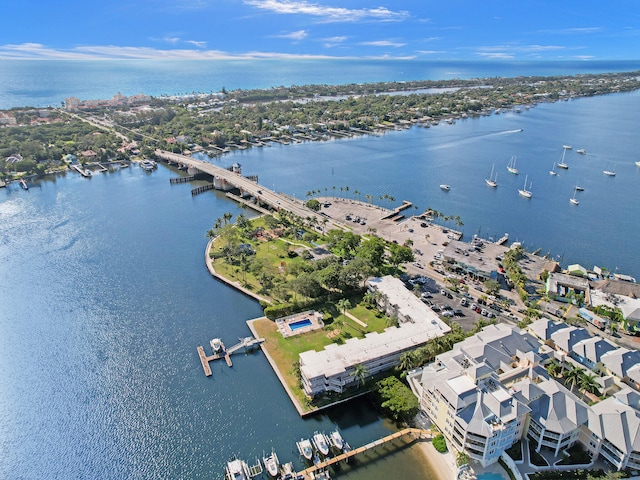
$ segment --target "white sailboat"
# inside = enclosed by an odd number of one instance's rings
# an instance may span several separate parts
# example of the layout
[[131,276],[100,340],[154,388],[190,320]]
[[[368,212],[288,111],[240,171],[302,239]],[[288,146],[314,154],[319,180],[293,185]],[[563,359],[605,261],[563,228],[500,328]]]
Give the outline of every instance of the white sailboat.
[[553,166],[549,173],[551,174],[549,175],[556,176],[557,174],[556,170],[555,172],[556,162],[554,162]]
[[486,184],[489,186],[494,188],[497,187],[497,171],[494,178],[494,169],[495,165],[496,164],[492,165],[492,169],[489,178],[485,179]]
[[570,198],[570,203],[572,203],[574,205],[578,205],[579,203],[579,202],[576,198],[577,186],[574,190],[573,197]]
[[636,161],[635,164],[636,166],[640,167],[640,161]]
[[512,156],[510,161],[507,167],[507,170],[511,173],[512,173],[516,175],[520,172],[518,170],[516,167],[516,156]]
[[531,185],[532,187],[532,181],[529,185],[529,189],[527,189],[527,182],[528,176],[525,176],[525,180],[524,184],[523,189],[519,189],[518,192],[522,197],[527,198],[531,198],[532,196]]
[[563,149],[566,150],[571,150],[573,147],[570,145],[563,145]]
[[560,163],[557,164],[558,168],[567,169],[569,168],[567,164],[566,164],[564,160],[566,151],[568,149],[564,148]]

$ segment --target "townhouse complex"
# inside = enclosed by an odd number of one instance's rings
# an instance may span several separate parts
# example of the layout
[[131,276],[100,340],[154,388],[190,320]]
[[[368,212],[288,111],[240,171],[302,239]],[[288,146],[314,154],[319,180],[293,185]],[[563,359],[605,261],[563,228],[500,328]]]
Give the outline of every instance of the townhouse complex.
[[[579,441],[593,458],[603,457],[618,470],[626,468],[640,470],[640,352],[620,347],[600,337],[592,337],[586,330],[546,319],[542,319],[531,324],[526,331],[507,324],[489,325],[477,334],[455,345],[452,350],[437,356],[433,363],[409,373],[407,378],[412,389],[419,399],[421,409],[442,432],[449,444],[457,451],[464,451],[473,459],[486,466],[498,460],[505,450],[526,435],[538,451],[544,447],[557,455]],[[546,366],[552,362],[558,363],[565,372],[579,366],[595,377],[604,400],[594,396],[588,398],[589,405],[548,374]]]

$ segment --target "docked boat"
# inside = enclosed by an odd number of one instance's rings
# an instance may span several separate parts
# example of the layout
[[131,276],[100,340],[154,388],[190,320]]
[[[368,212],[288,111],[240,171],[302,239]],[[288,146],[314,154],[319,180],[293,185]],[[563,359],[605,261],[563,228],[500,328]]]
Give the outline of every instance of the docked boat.
[[445,191],[449,191],[450,190],[450,186],[447,184],[442,184],[438,187],[441,187],[439,188]]
[[324,456],[329,456],[329,446],[325,434],[320,432],[316,431],[312,437],[313,443],[318,451]]
[[214,353],[219,353],[224,347],[224,346],[220,338],[215,338],[210,341],[210,345]]
[[24,179],[20,179],[20,183],[21,187],[25,190],[29,190],[29,188],[25,180]]
[[145,159],[140,162],[140,166],[146,171],[151,171],[158,167],[156,162],[151,160]]
[[525,180],[524,184],[523,189],[519,189],[518,192],[522,197],[527,198],[532,198],[532,193],[531,188],[532,184],[530,181],[529,188],[528,190],[527,187],[527,182],[528,176],[525,176]]
[[579,149],[575,151],[578,152],[576,153],[583,155],[587,154],[585,149]]
[[574,192],[573,196],[570,199],[570,203],[574,205],[579,205],[579,201],[576,198],[576,193],[577,189],[574,188]]
[[567,169],[569,168],[567,164],[566,164],[564,160],[566,151],[568,149],[564,148],[563,151],[561,159],[559,163],[557,164],[558,168]]
[[277,455],[273,449],[270,455],[263,456],[263,462],[266,470],[271,477],[277,477],[279,473],[279,461]]
[[566,150],[572,150],[573,147],[570,145],[563,145],[563,149]]
[[551,174],[549,175],[556,176],[557,174],[556,170],[555,172],[556,163],[554,162],[553,166],[549,173]]
[[238,459],[234,459],[227,463],[226,472],[226,476],[227,480],[250,480],[250,475],[248,465],[242,460]]
[[519,172],[517,168],[516,167],[516,156],[512,156],[510,161],[507,167],[507,170],[511,173],[517,175]]
[[296,477],[295,476],[296,473],[292,462],[289,462],[283,465],[282,464],[281,473],[281,480],[292,480]]
[[298,450],[301,456],[303,456],[306,460],[311,461],[313,457],[313,448],[310,439],[302,439],[296,443]]
[[489,186],[494,188],[497,187],[497,171],[494,178],[494,169],[495,165],[492,165],[492,169],[489,178],[485,179],[486,184]]
[[332,432],[331,432],[329,436],[329,440],[330,446],[339,452],[342,452],[344,449],[345,443],[338,429],[337,429]]

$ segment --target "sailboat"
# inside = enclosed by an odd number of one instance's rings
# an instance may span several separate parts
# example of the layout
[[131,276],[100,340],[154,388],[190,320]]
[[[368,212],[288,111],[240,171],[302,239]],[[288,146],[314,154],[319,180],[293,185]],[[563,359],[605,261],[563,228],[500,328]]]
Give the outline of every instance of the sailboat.
[[491,173],[489,178],[485,179],[486,184],[491,187],[497,187],[497,171],[494,178],[494,171],[495,163],[492,167]]
[[549,173],[551,174],[549,175],[556,176],[557,174],[556,170],[555,172],[556,163],[554,162],[553,166]]
[[579,203],[579,202],[576,198],[577,186],[575,189],[574,187],[574,192],[573,197],[570,198],[570,202],[574,205],[578,205]]
[[640,167],[640,161],[636,161],[635,164],[636,166]]
[[557,164],[558,168],[567,169],[569,168],[567,164],[564,161],[565,154],[567,149],[565,148],[563,148],[563,152],[562,157],[560,163]]
[[507,167],[507,169],[509,172],[517,175],[519,172],[517,168],[516,167],[516,157],[514,156],[512,156],[510,161]]
[[532,194],[531,189],[532,183],[529,184],[529,191],[527,188],[527,182],[528,176],[525,176],[525,180],[524,184],[523,189],[519,189],[518,192],[520,195],[526,198],[531,198]]

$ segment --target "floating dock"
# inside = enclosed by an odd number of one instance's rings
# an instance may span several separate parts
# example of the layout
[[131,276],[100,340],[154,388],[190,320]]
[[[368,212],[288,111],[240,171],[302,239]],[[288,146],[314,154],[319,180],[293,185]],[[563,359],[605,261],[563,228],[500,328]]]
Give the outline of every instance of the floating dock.
[[213,355],[207,356],[202,346],[198,346],[197,350],[205,375],[208,377],[212,375],[210,363],[215,360],[224,359],[226,363],[229,367],[232,367],[232,363],[230,355],[244,348],[247,349],[252,348],[264,342],[265,338],[244,337],[238,343],[227,349],[222,345],[220,353],[214,353]]

